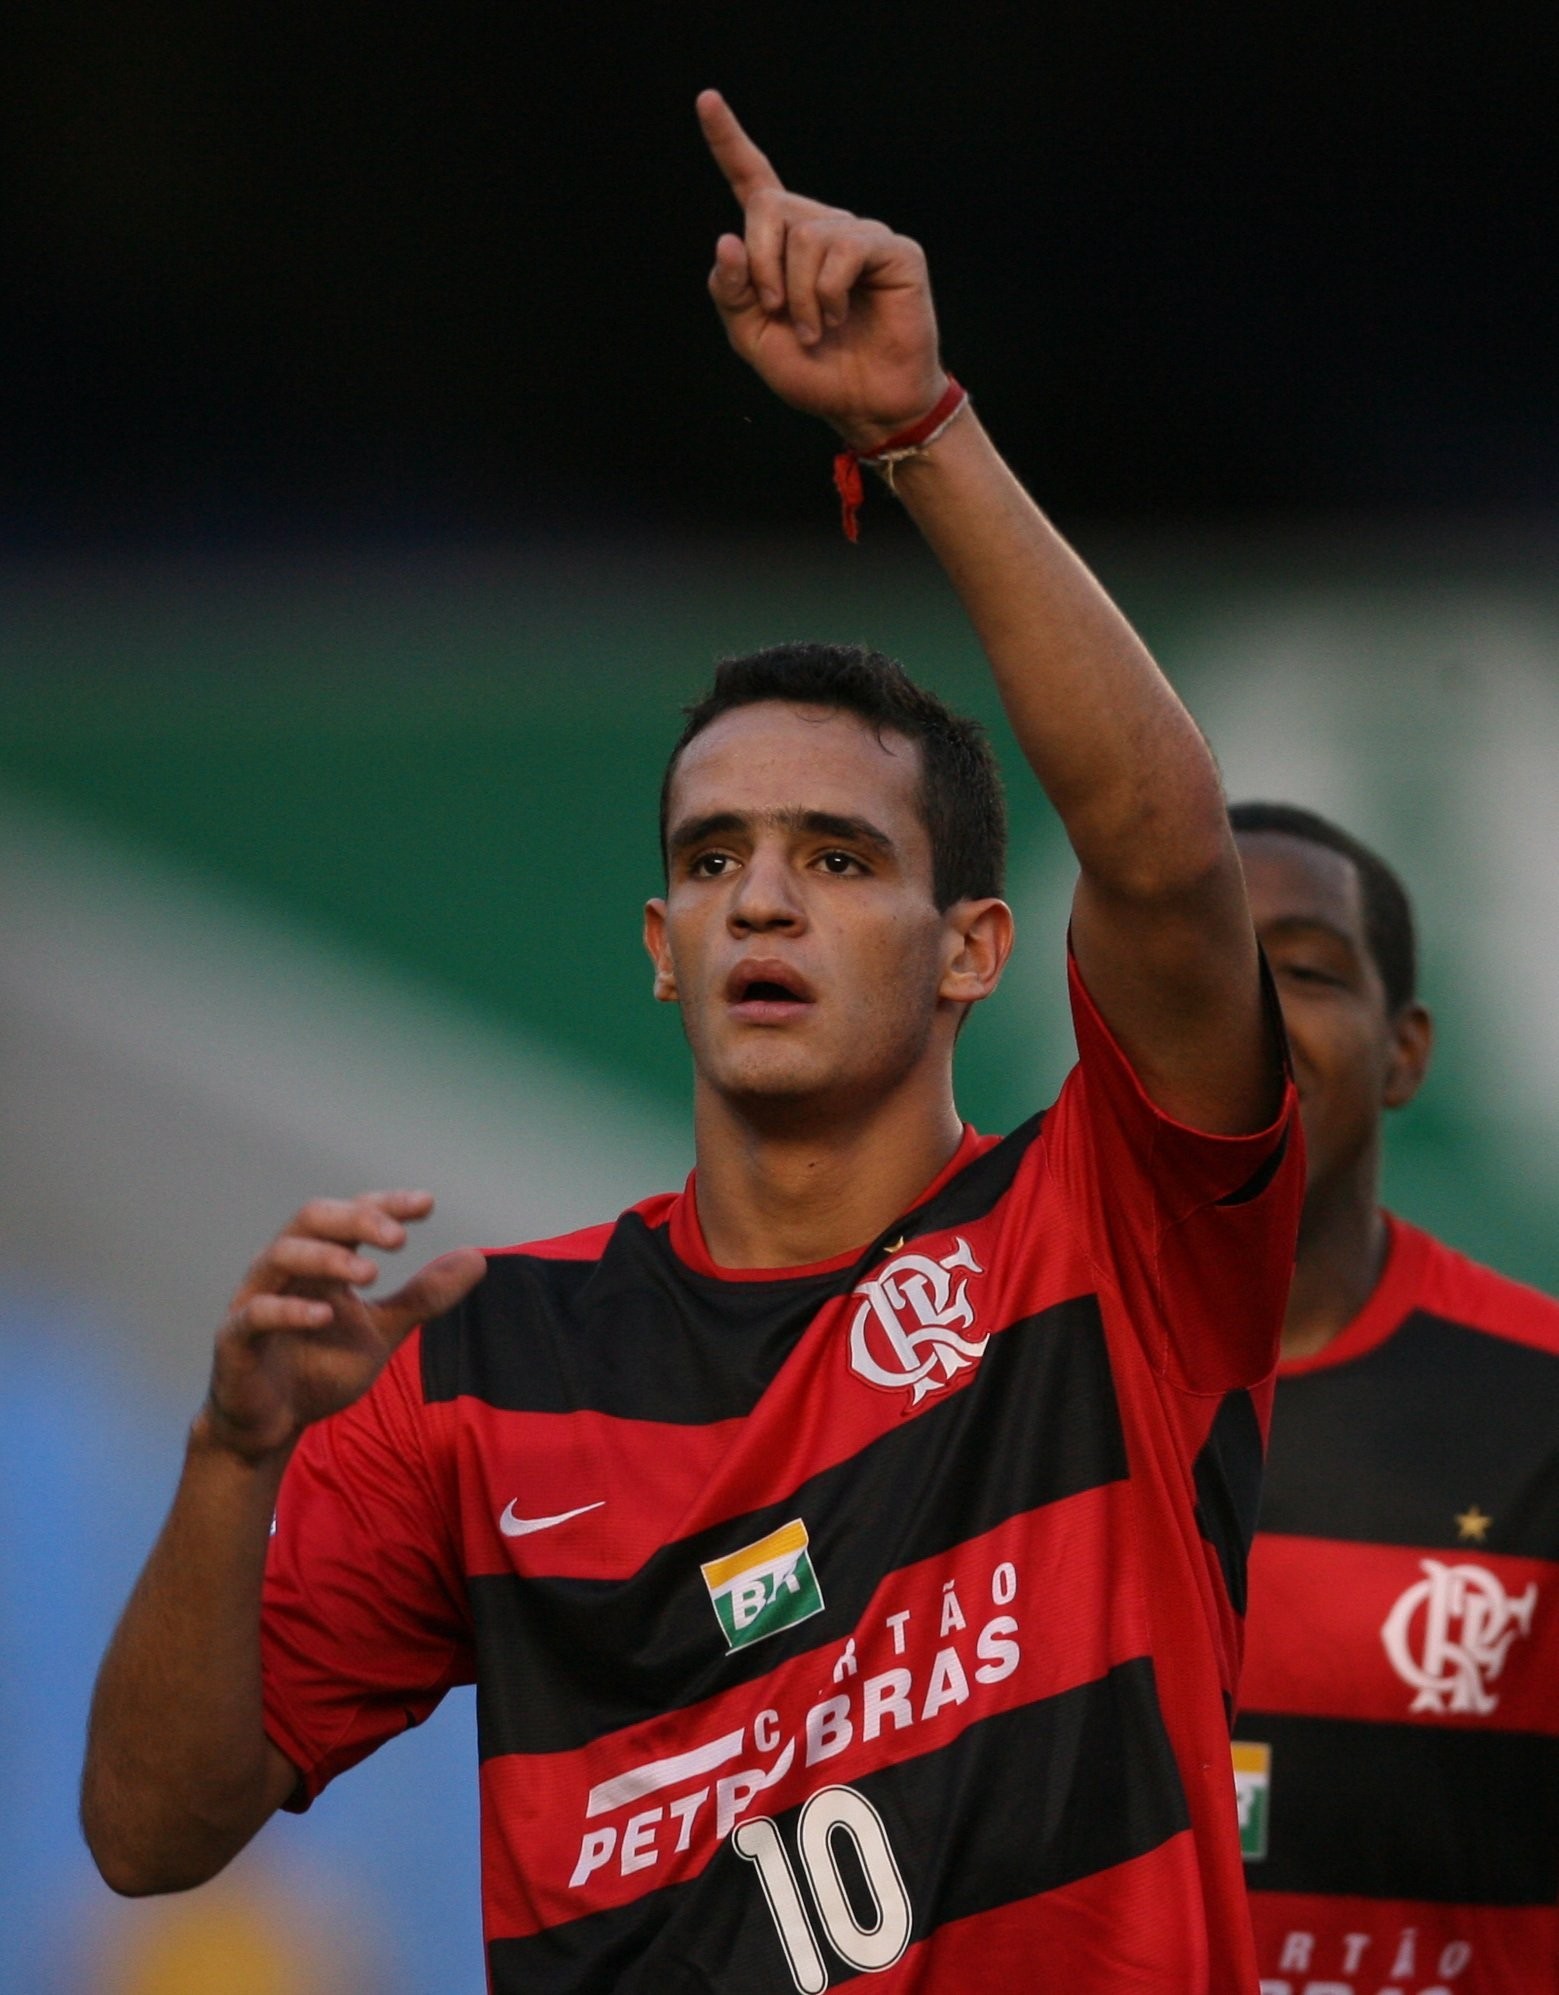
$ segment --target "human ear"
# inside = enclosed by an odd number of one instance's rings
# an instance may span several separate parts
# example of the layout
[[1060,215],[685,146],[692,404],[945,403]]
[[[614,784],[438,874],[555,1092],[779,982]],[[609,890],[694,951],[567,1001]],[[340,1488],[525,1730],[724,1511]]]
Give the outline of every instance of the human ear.
[[664,898],[654,897],[646,902],[643,935],[644,944],[654,966],[653,994],[657,1001],[671,1003],[679,1001],[666,931],[666,904]]
[[1433,1046],[1433,1021],[1426,1008],[1414,1001],[1404,1006],[1389,1028],[1391,1047],[1382,1095],[1383,1105],[1389,1109],[1401,1107],[1414,1098],[1425,1077]]
[[945,959],[938,997],[962,1003],[978,1002],[996,989],[1011,951],[1014,935],[1013,915],[1007,904],[996,898],[956,901],[944,914]]

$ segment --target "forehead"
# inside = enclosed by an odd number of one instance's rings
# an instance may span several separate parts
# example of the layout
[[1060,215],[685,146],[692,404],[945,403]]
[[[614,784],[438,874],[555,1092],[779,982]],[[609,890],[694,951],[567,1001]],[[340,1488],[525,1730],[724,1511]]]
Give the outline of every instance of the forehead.
[[916,744],[890,728],[880,731],[854,713],[834,708],[765,701],[733,709],[716,719],[689,743],[676,764],[669,795],[669,823],[719,810],[758,815],[800,809],[868,817],[896,839],[910,841],[921,826],[919,795],[921,756]]
[[1236,834],[1253,921],[1258,933],[1279,923],[1306,922],[1323,925],[1351,938],[1363,952],[1367,950],[1362,884],[1353,862],[1344,854],[1287,833],[1265,831]]

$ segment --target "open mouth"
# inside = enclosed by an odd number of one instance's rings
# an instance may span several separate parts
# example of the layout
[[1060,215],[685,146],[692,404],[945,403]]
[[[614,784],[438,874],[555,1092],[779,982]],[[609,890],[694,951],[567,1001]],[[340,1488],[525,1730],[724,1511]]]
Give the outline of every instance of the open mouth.
[[786,965],[769,961],[749,962],[738,965],[728,981],[727,1001],[739,1015],[754,1021],[773,1020],[794,1015],[814,1002],[809,984]]

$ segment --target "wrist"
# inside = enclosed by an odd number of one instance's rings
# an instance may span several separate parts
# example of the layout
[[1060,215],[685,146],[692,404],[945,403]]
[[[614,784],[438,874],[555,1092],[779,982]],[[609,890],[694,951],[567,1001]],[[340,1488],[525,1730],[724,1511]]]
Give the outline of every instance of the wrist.
[[855,453],[863,462],[868,461],[880,451],[894,447],[900,439],[920,429],[956,388],[953,378],[939,366],[929,379],[910,416],[906,418],[865,417],[837,422],[833,425],[845,448]]
[[944,374],[942,392],[915,422],[891,432],[868,446],[854,444],[837,454],[834,464],[834,483],[841,500],[843,532],[853,542],[859,538],[859,512],[865,498],[861,467],[868,466],[882,475],[890,490],[894,490],[896,468],[908,461],[925,457],[969,404],[968,394],[952,376]]
[[213,1459],[226,1459],[249,1471],[279,1477],[296,1445],[298,1436],[295,1432],[278,1441],[244,1429],[223,1412],[209,1395],[191,1424],[188,1439],[188,1454]]

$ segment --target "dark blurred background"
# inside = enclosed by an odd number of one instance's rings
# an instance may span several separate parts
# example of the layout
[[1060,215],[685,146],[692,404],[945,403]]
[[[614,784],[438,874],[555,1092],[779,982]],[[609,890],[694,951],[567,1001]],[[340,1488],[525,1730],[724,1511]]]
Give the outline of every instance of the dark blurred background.
[[816,512],[820,446],[722,358],[700,288],[710,242],[731,216],[691,121],[696,88],[721,86],[795,186],[891,220],[930,248],[949,354],[1018,464],[1069,519],[1228,521],[1372,509],[1466,513],[1553,505],[1559,456],[1559,335],[1553,282],[1559,11],[1547,6],[1390,8],[1337,0],[1184,8],[1136,4],[954,9],[912,3],[630,6],[275,4],[13,0],[3,75],[0,526],[14,542],[65,545],[333,534],[497,537],[520,528],[794,523]]

